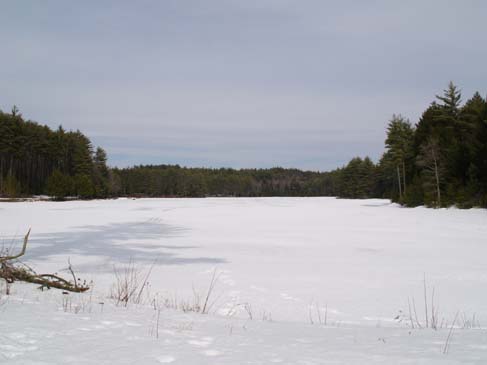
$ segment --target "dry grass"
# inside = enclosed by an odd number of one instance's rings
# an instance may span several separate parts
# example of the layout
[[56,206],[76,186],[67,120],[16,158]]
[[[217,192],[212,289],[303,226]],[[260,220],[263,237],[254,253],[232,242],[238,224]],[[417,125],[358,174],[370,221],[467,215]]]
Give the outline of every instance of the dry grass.
[[448,329],[448,334],[442,349],[442,354],[447,354],[449,350],[451,339],[455,329],[468,329],[481,328],[480,322],[475,313],[469,315],[464,312],[457,311],[452,321],[447,320],[444,316],[441,315],[439,303],[434,286],[429,291],[425,274],[423,280],[423,297],[424,307],[423,320],[420,320],[418,314],[414,297],[407,299],[408,307],[407,314],[400,311],[395,319],[399,323],[403,322],[412,329],[423,329],[444,330]]
[[317,324],[326,326],[328,323],[328,306],[326,303],[324,308],[320,306],[321,305],[317,302],[312,302],[309,306],[309,311],[308,316],[309,314],[309,320],[311,324]]
[[453,321],[450,327],[450,328],[443,350],[443,354],[447,354],[449,347],[452,334],[453,334],[454,326],[456,322],[458,316],[458,312],[457,312]]
[[408,310],[405,314],[401,309],[395,319],[399,323],[405,323],[412,329],[430,328],[436,330],[447,327],[448,323],[445,318],[440,316],[438,300],[435,296],[435,287],[432,288],[430,296],[428,293],[428,286],[426,281],[426,277],[424,274],[423,281],[424,320],[421,320],[416,306],[416,301],[414,297],[407,297]]
[[72,293],[65,291],[62,292],[62,310],[67,313],[79,314],[80,313],[92,313],[93,309],[93,289],[91,289],[87,292],[83,293]]
[[204,314],[208,314],[213,308],[219,297],[215,298],[214,296],[215,292],[215,288],[218,282],[219,275],[215,269],[205,292],[199,292],[193,286],[192,297],[181,299],[175,294],[171,296],[162,296],[158,294],[151,299],[151,303],[155,311],[161,308],[179,310],[186,312],[191,312]]
[[151,274],[154,264],[145,272],[131,260],[130,260],[129,264],[121,268],[115,266],[114,271],[115,281],[111,288],[110,298],[116,301],[116,305],[120,305],[127,307],[130,303],[135,304],[141,304],[144,297],[144,294],[148,292],[149,286],[148,280]]

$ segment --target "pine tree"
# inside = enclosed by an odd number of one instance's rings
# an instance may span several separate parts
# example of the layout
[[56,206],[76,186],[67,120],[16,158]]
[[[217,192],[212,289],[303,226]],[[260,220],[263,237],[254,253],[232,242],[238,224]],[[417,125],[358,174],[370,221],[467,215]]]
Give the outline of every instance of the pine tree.
[[94,173],[94,185],[97,197],[104,197],[108,196],[109,192],[109,170],[106,164],[107,160],[107,155],[104,149],[98,146],[94,155],[93,161]]
[[461,91],[454,85],[451,80],[448,85],[447,89],[445,89],[442,96],[436,95],[436,98],[441,101],[448,112],[453,116],[458,115],[461,102]]
[[108,175],[108,168],[106,164],[107,162],[107,156],[106,152],[103,148],[99,147],[97,147],[94,157],[94,164],[96,169],[101,173],[103,177],[107,177]]
[[47,190],[48,194],[58,200],[62,200],[66,197],[72,194],[73,190],[73,182],[70,176],[64,174],[58,170],[54,170],[47,182]]
[[393,115],[393,116],[388,125],[387,130],[387,137],[385,142],[387,150],[387,157],[390,158],[390,163],[395,166],[395,173],[397,177],[400,201],[404,193],[405,195],[407,190],[406,177],[406,164],[410,161],[412,154],[414,131],[409,121],[400,115]]
[[79,175],[75,175],[74,180],[75,189],[77,194],[79,198],[84,199],[89,199],[95,196],[95,188],[91,179],[88,175],[78,174]]

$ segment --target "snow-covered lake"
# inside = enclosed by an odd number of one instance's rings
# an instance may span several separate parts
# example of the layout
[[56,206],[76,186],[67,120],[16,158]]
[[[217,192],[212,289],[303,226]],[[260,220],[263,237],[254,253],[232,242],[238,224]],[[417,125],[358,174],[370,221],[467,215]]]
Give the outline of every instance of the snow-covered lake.
[[[212,325],[226,327],[229,321],[245,321],[247,327],[269,335],[252,346],[253,357],[232,357],[232,345],[205,355],[204,360],[185,356],[184,346],[173,350],[173,354],[151,357],[156,364],[160,359],[185,363],[269,363],[273,359],[264,356],[263,348],[276,348],[274,359],[295,364],[302,360],[295,351],[289,351],[284,338],[276,341],[280,333],[302,339],[305,343],[297,346],[297,351],[308,352],[308,363],[345,362],[360,362],[360,351],[373,353],[378,337],[384,349],[368,362],[396,363],[400,360],[408,360],[408,350],[416,351],[411,363],[425,356],[428,361],[487,361],[486,332],[480,329],[457,330],[452,338],[452,346],[460,340],[457,353],[453,347],[448,355],[440,354],[449,328],[438,331],[408,329],[408,305],[415,301],[420,322],[424,320],[424,277],[427,285],[428,302],[431,310],[431,294],[441,320],[451,322],[459,310],[462,324],[475,317],[476,326],[487,326],[487,211],[479,209],[464,210],[450,209],[402,208],[385,200],[341,200],[330,198],[209,198],[205,199],[153,199],[97,201],[0,203],[0,240],[9,245],[13,236],[19,238],[32,226],[30,245],[25,261],[39,271],[61,272],[69,259],[80,276],[94,282],[97,297],[106,295],[114,279],[113,268],[133,260],[141,269],[153,267],[150,278],[151,292],[170,297],[191,298],[194,290],[204,292],[215,269],[218,276],[215,292],[216,301],[210,316]],[[371,348],[357,342],[348,349],[338,342],[337,338],[347,338],[350,329],[366,342],[374,344]],[[387,353],[386,336],[404,338],[392,354]],[[248,324],[248,313],[241,304],[251,305],[254,324]],[[8,358],[23,363],[36,357],[22,355]],[[5,314],[0,314],[0,325],[15,328],[13,323],[5,322]],[[19,285],[17,296],[24,295],[30,286]],[[327,325],[318,332],[319,314],[323,323],[326,312]],[[332,358],[324,359],[327,350],[334,353]],[[201,326],[201,335],[213,330]],[[9,304],[3,306],[3,313],[8,313]],[[201,315],[195,315],[194,322],[201,321]],[[44,294],[55,302],[54,294]],[[215,338],[219,331],[206,335]],[[306,340],[306,331],[314,331]]]

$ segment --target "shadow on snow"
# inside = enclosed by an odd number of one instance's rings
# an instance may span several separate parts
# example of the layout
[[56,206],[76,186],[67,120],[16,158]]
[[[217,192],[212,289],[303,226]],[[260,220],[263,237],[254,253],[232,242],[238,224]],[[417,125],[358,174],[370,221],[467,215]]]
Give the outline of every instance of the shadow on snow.
[[[145,222],[119,223],[114,223],[106,225],[91,225],[75,227],[71,231],[42,234],[33,234],[30,241],[31,245],[26,254],[24,259],[33,260],[39,260],[52,255],[70,255],[96,256],[117,262],[128,262],[132,260],[137,263],[155,263],[159,265],[215,264],[227,263],[226,259],[211,257],[181,257],[178,252],[199,248],[196,246],[165,244],[167,238],[184,236],[187,229],[161,223],[156,220],[150,220]],[[141,240],[150,242],[140,243]]]

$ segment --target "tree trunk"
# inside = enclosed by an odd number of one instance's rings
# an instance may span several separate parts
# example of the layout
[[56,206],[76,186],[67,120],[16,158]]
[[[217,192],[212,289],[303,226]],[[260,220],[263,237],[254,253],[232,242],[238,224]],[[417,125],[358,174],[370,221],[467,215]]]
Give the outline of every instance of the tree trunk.
[[403,193],[406,194],[406,174],[405,167],[405,163],[404,159],[402,163],[403,175]]
[[398,184],[399,188],[399,196],[401,200],[402,198],[402,184],[401,182],[400,169],[398,164],[397,169]]
[[440,207],[441,207],[441,196],[439,180],[438,166],[437,163],[436,156],[434,156],[434,162],[435,174],[437,193],[437,200],[438,198],[437,206]]

